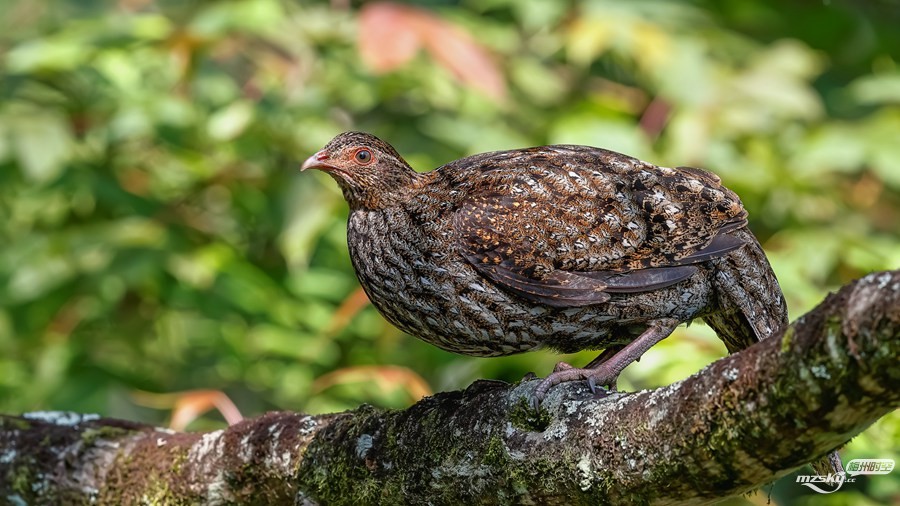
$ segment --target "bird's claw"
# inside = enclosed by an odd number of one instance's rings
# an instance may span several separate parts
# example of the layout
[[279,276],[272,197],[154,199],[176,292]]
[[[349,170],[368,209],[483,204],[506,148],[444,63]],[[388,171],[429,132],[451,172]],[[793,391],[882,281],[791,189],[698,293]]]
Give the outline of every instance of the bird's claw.
[[[594,376],[589,376],[586,380],[591,391],[595,396],[602,393],[602,394],[607,395],[613,392],[617,392],[617,378],[614,378],[611,382],[607,383],[598,383]],[[602,392],[597,390],[597,386],[604,387]]]
[[[560,361],[554,371],[540,382],[532,395],[532,407],[539,412],[541,402],[552,387],[561,383],[585,380],[593,395],[598,395],[598,386],[609,386],[609,392],[616,391],[616,386],[617,375],[602,366],[586,369],[578,369]],[[568,367],[560,368],[561,363]]]

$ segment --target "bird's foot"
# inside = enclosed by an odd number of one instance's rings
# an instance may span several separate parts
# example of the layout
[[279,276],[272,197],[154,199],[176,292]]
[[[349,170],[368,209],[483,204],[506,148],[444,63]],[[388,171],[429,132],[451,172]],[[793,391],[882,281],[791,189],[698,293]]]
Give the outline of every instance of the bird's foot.
[[535,409],[539,410],[540,403],[552,387],[561,383],[575,381],[586,380],[593,394],[597,394],[597,385],[608,385],[614,391],[617,377],[627,365],[639,359],[644,352],[671,333],[679,322],[673,319],[657,320],[629,344],[618,346],[611,346],[589,363],[587,367],[582,369],[575,368],[563,362],[558,362],[552,373],[542,380],[533,393],[533,405]]
[[571,365],[560,362],[555,368],[553,373],[552,373],[542,380],[533,393],[533,407],[538,410],[541,402],[552,387],[562,383],[577,381],[586,380],[591,392],[596,395],[598,392],[597,386],[609,386],[608,391],[615,391],[618,372],[602,365],[594,368],[587,368],[581,369],[572,367]]
[[571,365],[565,362],[559,361],[555,366],[553,370],[554,374],[556,372],[572,369],[575,368]]
[[[576,369],[573,366],[565,362],[560,361],[555,366],[552,373],[557,373],[563,371]],[[593,394],[598,394],[596,389],[598,385],[595,380],[593,376],[587,377],[588,386]],[[608,391],[617,391],[617,387],[616,384],[618,375],[616,375],[610,382],[599,385],[606,386]],[[593,361],[582,370],[595,370],[603,363],[601,362]],[[563,380],[559,382],[564,382],[567,380]]]

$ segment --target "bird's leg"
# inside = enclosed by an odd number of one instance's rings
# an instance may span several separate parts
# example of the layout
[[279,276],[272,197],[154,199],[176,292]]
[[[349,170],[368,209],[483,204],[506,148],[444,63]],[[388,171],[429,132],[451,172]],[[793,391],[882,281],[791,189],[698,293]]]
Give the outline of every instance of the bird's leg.
[[669,336],[679,323],[677,320],[667,319],[656,321],[634,340],[625,346],[612,348],[604,351],[585,368],[558,368],[549,375],[539,384],[534,393],[534,404],[536,408],[546,395],[550,388],[558,384],[572,381],[587,380],[593,391],[596,385],[608,385],[614,382],[623,369],[631,363],[637,360],[650,348],[663,339]]
[[603,364],[620,351],[626,346],[624,345],[615,345],[607,348],[589,363],[584,368],[591,369],[597,367]]
[[[623,348],[625,345],[616,345],[607,348],[599,355],[588,364],[585,367],[585,369],[590,369],[598,366],[610,358]],[[566,362],[560,361],[554,366],[553,372],[557,372],[575,368]]]
[[[616,355],[626,346],[624,345],[615,345],[607,348],[585,366],[585,369],[594,369],[599,367]],[[617,391],[617,384],[618,374],[616,377],[612,378],[608,384],[610,391]],[[596,394],[596,383],[589,378],[588,383],[592,393]],[[636,361],[640,359],[640,356],[634,360]]]

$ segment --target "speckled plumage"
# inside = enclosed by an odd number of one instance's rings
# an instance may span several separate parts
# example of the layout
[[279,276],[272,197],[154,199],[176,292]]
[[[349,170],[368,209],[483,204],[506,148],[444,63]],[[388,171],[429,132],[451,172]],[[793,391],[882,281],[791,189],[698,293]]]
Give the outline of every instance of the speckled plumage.
[[[377,309],[400,329],[444,349],[468,355],[499,356],[546,347],[568,352],[586,349],[623,348],[645,334],[649,340],[601,377],[608,380],[649,346],[668,335],[676,324],[703,317],[732,351],[742,349],[787,325],[786,309],[779,285],[758,243],[746,226],[746,213],[738,197],[711,174],[696,168],[662,168],[618,153],[593,147],[561,145],[480,154],[458,160],[426,173],[415,173],[389,144],[365,133],[349,132],[338,136],[303,165],[324,170],[338,182],[351,208],[347,233],[351,258],[361,284]],[[372,157],[363,163],[360,150],[367,150]],[[560,375],[557,382],[575,378]]]

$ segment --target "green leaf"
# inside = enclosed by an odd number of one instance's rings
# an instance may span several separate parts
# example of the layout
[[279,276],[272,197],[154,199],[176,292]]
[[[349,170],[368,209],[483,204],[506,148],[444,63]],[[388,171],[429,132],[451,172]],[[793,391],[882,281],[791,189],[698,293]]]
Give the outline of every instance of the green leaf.
[[76,69],[85,63],[91,55],[91,51],[88,47],[68,38],[57,38],[37,39],[25,42],[11,49],[6,55],[6,67],[10,72],[26,74],[41,71],[55,71]]
[[30,181],[38,183],[46,183],[55,179],[61,174],[66,162],[70,156],[73,145],[73,138],[68,124],[62,115],[46,111],[33,111],[29,114],[19,114],[11,124],[14,147],[19,165],[23,173]]
[[225,141],[230,140],[238,136],[243,132],[253,119],[254,111],[253,105],[246,101],[236,101],[216,112],[209,118],[207,131],[211,138],[220,141]]
[[863,76],[851,83],[848,87],[848,91],[851,96],[860,103],[868,105],[885,104],[891,103],[896,104],[900,103],[900,72],[895,72],[891,73],[877,74]]
[[548,105],[559,101],[568,88],[563,78],[551,67],[541,61],[530,59],[517,59],[512,62],[511,77],[515,85],[521,89],[533,100],[539,105]]
[[272,32],[274,27],[286,16],[280,3],[275,0],[244,0],[242,1],[222,1],[208,4],[192,21],[190,27],[195,33],[206,36],[217,35],[233,30],[247,30],[261,33]]

